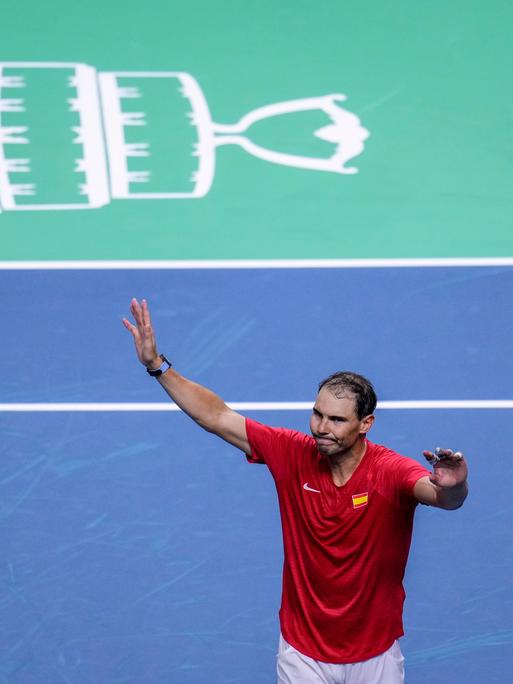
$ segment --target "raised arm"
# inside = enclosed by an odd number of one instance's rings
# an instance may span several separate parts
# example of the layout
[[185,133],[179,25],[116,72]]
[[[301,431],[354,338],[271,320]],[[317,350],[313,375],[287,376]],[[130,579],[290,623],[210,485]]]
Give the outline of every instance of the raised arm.
[[414,488],[414,496],[422,503],[449,510],[460,508],[468,495],[468,487],[467,483],[468,469],[463,455],[459,452],[454,452],[449,449],[438,449],[434,452],[424,451],[423,455],[433,467],[433,473],[429,476],[424,477],[417,481]]
[[[228,407],[220,397],[208,389],[185,378],[171,367],[157,378],[159,382],[172,400],[189,416],[204,429],[217,435],[246,453],[250,453],[250,448],[247,437],[244,417]],[[143,299],[140,304],[136,299],[132,299],[130,309],[134,319],[135,325],[124,317],[123,324],[132,334],[138,359],[147,369],[152,370],[159,368],[163,363],[158,351],[147,302]]]

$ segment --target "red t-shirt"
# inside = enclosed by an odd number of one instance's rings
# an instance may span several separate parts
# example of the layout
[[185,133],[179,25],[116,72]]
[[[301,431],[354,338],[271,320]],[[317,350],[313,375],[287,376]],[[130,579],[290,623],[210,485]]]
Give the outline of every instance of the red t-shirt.
[[280,613],[281,630],[285,640],[305,655],[329,663],[349,663],[363,661],[386,651],[403,633],[402,612],[405,595],[402,584],[411,538],[416,501],[413,496],[414,483],[430,473],[416,461],[368,441],[365,455],[348,482],[340,487],[335,485],[325,457],[319,453],[313,438],[295,431],[268,427],[247,418],[246,424],[251,453],[247,459],[253,463],[265,463],[270,470],[277,488],[282,524],[284,549],[283,589]]

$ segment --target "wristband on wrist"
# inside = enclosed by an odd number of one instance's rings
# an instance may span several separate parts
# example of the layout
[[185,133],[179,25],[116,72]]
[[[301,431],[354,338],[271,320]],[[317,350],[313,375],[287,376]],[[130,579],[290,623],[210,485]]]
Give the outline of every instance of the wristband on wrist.
[[153,377],[159,377],[170,368],[172,367],[172,363],[166,358],[164,354],[160,354],[159,356],[161,360],[161,364],[159,368],[152,370],[145,368],[148,374]]

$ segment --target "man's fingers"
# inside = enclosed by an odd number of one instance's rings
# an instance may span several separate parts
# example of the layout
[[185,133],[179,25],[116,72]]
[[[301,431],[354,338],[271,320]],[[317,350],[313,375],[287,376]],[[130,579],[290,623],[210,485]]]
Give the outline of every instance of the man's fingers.
[[137,299],[133,298],[130,303],[130,311],[135,321],[135,325],[127,318],[122,319],[124,327],[132,334],[134,341],[137,355],[141,363],[146,366],[157,356],[156,345],[151,325],[151,321],[146,300],[144,299],[139,303]]
[[151,319],[147,303],[147,300],[143,299],[140,305],[136,297],[131,300],[130,308],[140,334],[143,339],[152,337]]
[[125,328],[132,334],[137,351],[141,346],[141,336],[138,328],[125,318],[121,320]]
[[133,330],[134,326],[125,318],[123,318],[122,321],[124,327],[132,333],[133,333]]
[[427,461],[432,465],[434,465],[440,461],[440,459],[435,453],[428,451],[423,451],[423,454]]
[[151,319],[146,299],[143,299],[141,305],[142,329],[141,331],[144,338],[153,341],[153,332],[151,323]]
[[446,459],[452,461],[459,461],[463,459],[463,454],[459,451],[455,451],[451,449],[447,449],[437,448],[435,451],[436,455],[441,459]]
[[127,319],[123,317],[122,322],[125,328],[131,332],[134,337],[137,335],[138,331],[136,327]]
[[142,313],[141,308],[137,299],[133,298],[130,304],[130,309],[138,327],[140,327],[143,325],[142,318]]
[[435,465],[442,461],[449,463],[454,463],[463,460],[463,456],[462,452],[458,451],[454,451],[451,449],[445,449],[437,447],[434,452],[428,451],[423,452],[424,457],[428,460],[431,465]]
[[[124,318],[123,321],[124,326],[131,332],[137,345],[140,345],[146,336],[146,332],[147,332],[143,323],[143,314],[141,306],[136,298],[132,298],[130,305],[130,309],[135,321],[136,325],[133,325],[128,319]],[[151,332],[151,327],[149,331]]]
[[142,299],[142,318],[143,324],[147,329],[148,325],[151,329],[151,319],[146,299]]

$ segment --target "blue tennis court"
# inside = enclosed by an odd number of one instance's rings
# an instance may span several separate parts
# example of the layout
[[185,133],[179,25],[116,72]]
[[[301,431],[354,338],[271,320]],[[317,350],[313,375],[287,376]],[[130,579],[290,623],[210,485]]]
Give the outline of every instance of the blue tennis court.
[[[202,432],[180,412],[165,412],[165,396],[135,359],[130,338],[120,323],[132,295],[149,299],[161,348],[184,374],[217,390],[227,401],[254,406],[245,412],[260,421],[308,431],[308,408],[294,408],[293,403],[313,401],[317,381],[336,368],[354,368],[372,378],[383,403],[370,438],[419,459],[421,451],[443,443],[465,451],[471,468],[471,494],[463,509],[450,513],[421,507],[417,514],[413,548],[407,573],[406,636],[403,641],[408,682],[450,684],[502,682],[511,660],[513,635],[511,523],[512,444],[511,399],[512,358],[508,351],[512,321],[513,270],[507,266],[443,267],[430,268],[230,269],[32,269],[0,271],[5,327],[0,341],[3,453],[1,513],[4,560],[2,565],[0,681],[12,683],[47,682],[245,682],[257,684],[273,681],[282,556],[279,520],[272,479],[264,467],[249,466],[235,449]],[[432,407],[436,401],[454,401],[460,408]],[[263,403],[276,402],[272,411]]]

